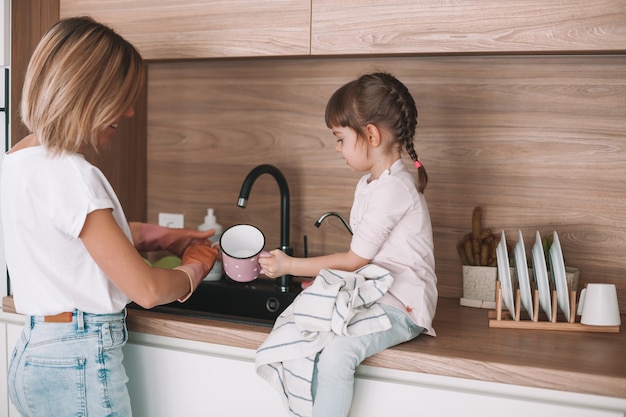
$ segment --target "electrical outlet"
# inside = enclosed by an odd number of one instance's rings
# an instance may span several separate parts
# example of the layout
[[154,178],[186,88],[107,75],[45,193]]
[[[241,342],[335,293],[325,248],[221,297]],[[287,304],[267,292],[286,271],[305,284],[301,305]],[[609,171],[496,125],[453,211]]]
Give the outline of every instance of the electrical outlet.
[[158,213],[158,225],[173,228],[184,228],[184,214],[176,213]]

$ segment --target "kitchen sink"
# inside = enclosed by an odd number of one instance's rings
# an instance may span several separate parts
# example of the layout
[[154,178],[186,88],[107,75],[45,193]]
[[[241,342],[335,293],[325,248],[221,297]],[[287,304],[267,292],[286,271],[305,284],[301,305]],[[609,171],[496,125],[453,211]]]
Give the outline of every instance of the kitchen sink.
[[[277,318],[291,303],[301,290],[299,282],[295,281],[289,292],[282,292],[278,290],[275,280],[260,278],[254,281],[246,283],[235,282],[224,276],[220,281],[203,281],[189,299],[183,303],[175,302],[150,309],[151,311],[184,316],[206,318],[267,326],[271,327]],[[132,309],[146,310],[132,302],[128,307]]]

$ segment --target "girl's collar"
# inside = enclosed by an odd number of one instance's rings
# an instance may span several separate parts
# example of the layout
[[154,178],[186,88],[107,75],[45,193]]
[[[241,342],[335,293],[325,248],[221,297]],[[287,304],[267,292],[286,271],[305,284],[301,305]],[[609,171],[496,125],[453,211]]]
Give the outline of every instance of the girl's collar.
[[369,178],[368,176],[367,183],[369,184],[375,181],[383,178],[391,174],[392,171],[396,171],[398,165],[403,163],[401,159],[397,159],[397,160],[393,162],[391,166],[383,171],[381,173],[377,178],[373,178],[372,174],[370,172]]

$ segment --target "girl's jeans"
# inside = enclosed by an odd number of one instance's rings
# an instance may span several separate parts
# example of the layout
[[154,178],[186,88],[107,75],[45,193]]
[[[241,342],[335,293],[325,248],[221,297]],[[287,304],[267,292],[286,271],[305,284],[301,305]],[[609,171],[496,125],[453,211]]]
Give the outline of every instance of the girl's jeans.
[[10,399],[23,417],[37,417],[50,416],[131,417],[131,406],[126,384],[128,380],[122,361],[123,357],[122,348],[128,339],[125,321],[125,311],[115,314],[102,315],[85,313],[74,310],[71,323],[45,323],[43,317],[28,317],[20,339],[17,343],[10,363],[8,380]]
[[407,315],[399,309],[381,304],[393,326],[388,330],[358,337],[337,336],[317,355],[312,384],[313,406],[313,417],[337,417],[348,416],[353,396],[354,376],[356,368],[364,359],[392,346],[408,341],[418,336],[424,329],[414,324]]

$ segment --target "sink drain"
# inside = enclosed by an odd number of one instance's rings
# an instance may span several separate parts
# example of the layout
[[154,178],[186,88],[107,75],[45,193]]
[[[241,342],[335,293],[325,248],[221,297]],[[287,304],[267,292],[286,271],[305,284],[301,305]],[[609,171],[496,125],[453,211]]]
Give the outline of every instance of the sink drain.
[[266,307],[268,311],[273,313],[274,312],[278,311],[278,310],[280,306],[280,302],[277,298],[273,297],[271,297],[267,299],[266,303]]

